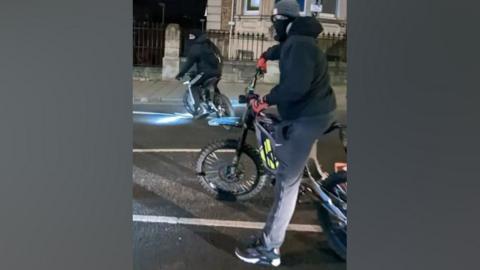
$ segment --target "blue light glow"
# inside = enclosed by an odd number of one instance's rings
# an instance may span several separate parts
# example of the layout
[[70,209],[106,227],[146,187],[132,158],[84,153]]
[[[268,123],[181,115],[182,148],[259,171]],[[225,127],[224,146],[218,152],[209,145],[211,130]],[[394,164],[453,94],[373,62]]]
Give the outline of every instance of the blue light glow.
[[182,125],[188,124],[192,122],[193,118],[190,114],[186,113],[166,113],[154,112],[138,111],[134,111],[134,121],[137,122],[152,125],[163,125],[167,126]]
[[244,107],[247,105],[245,104],[240,104],[237,99],[232,99],[231,101],[232,107],[236,108],[240,107]]

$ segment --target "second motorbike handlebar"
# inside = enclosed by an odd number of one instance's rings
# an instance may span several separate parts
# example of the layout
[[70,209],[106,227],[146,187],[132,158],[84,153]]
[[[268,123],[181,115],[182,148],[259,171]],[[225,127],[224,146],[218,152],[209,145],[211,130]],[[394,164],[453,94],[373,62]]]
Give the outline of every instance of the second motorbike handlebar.
[[242,104],[248,103],[253,99],[259,99],[259,95],[257,94],[255,94],[255,89],[258,78],[258,77],[263,75],[264,74],[262,70],[258,68],[257,67],[256,72],[252,79],[250,83],[245,90],[245,94],[243,95],[239,95],[239,103]]

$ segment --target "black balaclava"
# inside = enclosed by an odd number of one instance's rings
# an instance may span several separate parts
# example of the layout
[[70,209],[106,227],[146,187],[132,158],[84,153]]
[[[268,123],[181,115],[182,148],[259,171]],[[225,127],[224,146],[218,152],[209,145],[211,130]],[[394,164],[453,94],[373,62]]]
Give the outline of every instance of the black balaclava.
[[287,28],[290,23],[293,22],[294,18],[289,18],[285,20],[278,20],[273,23],[273,27],[275,31],[274,38],[277,41],[282,42],[286,40],[287,36]]
[[203,32],[202,31],[197,29],[192,29],[194,30],[191,30],[189,34],[193,35],[194,36],[193,40],[194,40],[198,39],[202,34],[203,36]]
[[282,20],[277,20],[273,22],[273,27],[275,31],[274,38],[277,41],[281,42],[287,39],[287,28],[289,24],[295,20],[295,18],[300,16],[300,8],[298,2],[295,0],[282,0],[280,1],[276,1],[274,10],[273,14],[275,15],[277,14],[285,16],[288,19]]

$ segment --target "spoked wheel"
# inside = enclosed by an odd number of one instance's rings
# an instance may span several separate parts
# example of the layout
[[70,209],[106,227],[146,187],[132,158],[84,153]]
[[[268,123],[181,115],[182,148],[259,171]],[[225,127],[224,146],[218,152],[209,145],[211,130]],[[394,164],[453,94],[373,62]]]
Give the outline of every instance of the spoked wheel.
[[[327,210],[319,201],[317,205],[318,215],[320,222],[328,241],[329,245],[332,249],[342,260],[346,260],[347,240],[347,225],[334,214]],[[347,184],[346,174],[337,174],[332,175],[324,181],[324,186],[333,196],[337,196],[340,202],[345,202],[345,207],[339,205],[334,202],[346,216],[347,212],[346,205],[346,182]]]
[[206,191],[220,199],[245,200],[252,198],[260,192],[264,186],[267,178],[264,174],[260,156],[255,148],[249,145],[244,145],[242,149],[242,154],[236,165],[233,161],[236,155],[237,140],[226,140],[214,142],[210,144],[201,151],[197,162],[196,169],[200,183]]
[[232,105],[228,97],[223,94],[219,93],[215,93],[214,101],[216,106],[218,110],[217,113],[217,117],[234,117],[235,113]]
[[[228,97],[220,93],[215,93],[214,100],[217,110],[216,114],[218,118],[225,117],[233,117],[235,116],[235,112]],[[223,128],[227,129],[225,130],[229,130],[233,127],[224,125]]]

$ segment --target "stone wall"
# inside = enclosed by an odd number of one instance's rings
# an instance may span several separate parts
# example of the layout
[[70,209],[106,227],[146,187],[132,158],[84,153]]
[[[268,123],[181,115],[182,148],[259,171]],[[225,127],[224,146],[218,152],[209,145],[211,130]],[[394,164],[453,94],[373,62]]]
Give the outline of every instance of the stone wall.
[[169,24],[165,31],[165,51],[163,59],[162,68],[162,79],[167,80],[174,79],[177,74],[178,74],[179,70],[180,44],[180,35],[181,37],[180,26],[177,24]]
[[[185,62],[185,58],[180,58],[180,27],[176,24],[169,24],[165,31],[165,53],[163,59],[163,65],[162,69],[156,68],[149,68],[135,67],[133,74],[134,79],[145,80],[157,80],[161,73],[161,80],[173,80],[178,73],[181,65]],[[255,61],[229,61],[224,63],[223,80],[227,82],[247,82],[255,72]],[[333,84],[342,84],[346,83],[346,63],[330,63],[330,72]],[[264,82],[269,83],[277,83],[279,79],[279,71],[278,62],[269,61],[268,64],[268,71],[264,79]],[[267,48],[275,43],[273,40],[271,44],[267,41],[264,48]],[[254,59],[258,58],[257,54]]]
[[[240,83],[248,82],[251,78],[251,77],[255,72],[256,67],[254,62],[229,61],[224,64],[222,81],[227,82]],[[133,67],[133,80],[146,81],[165,80],[161,73],[163,73],[161,68],[145,67]],[[347,67],[345,63],[338,63],[338,65],[332,62],[329,66],[331,81],[333,85],[345,85],[347,81]],[[279,77],[278,62],[268,62],[268,72],[262,80],[265,83],[278,83]],[[178,60],[178,64],[180,65],[184,63],[185,59],[183,58]],[[171,80],[171,78],[166,80]]]
[[211,29],[215,29],[217,30],[221,29],[221,22],[222,4],[222,0],[208,0],[207,5],[207,23],[206,28],[207,30]]
[[232,1],[234,0],[222,0],[221,15],[221,25],[220,29],[223,30],[229,30],[230,28],[229,24],[228,24],[231,19],[231,13],[232,7],[231,9]]

